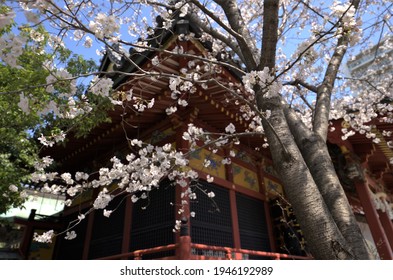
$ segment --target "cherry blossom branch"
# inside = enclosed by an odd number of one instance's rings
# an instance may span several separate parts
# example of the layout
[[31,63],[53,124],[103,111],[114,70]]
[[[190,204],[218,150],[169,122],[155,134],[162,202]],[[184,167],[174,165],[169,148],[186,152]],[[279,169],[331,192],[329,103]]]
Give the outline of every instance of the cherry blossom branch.
[[297,23],[295,22],[294,22],[288,26],[290,27],[285,30],[285,28],[287,25],[288,20],[289,22],[289,15],[290,15],[296,11],[296,10],[300,4],[300,2],[293,7],[292,7],[291,11],[287,11],[286,6],[283,4],[281,4],[282,13],[280,26],[278,29],[278,38],[281,38],[286,33]]
[[[311,5],[310,4],[305,2],[304,0],[300,0],[300,4],[301,3],[306,7],[321,18],[324,19],[326,19],[326,17],[322,14],[318,12],[315,8],[311,7]],[[331,24],[334,25],[336,24],[329,19],[326,20]]]
[[283,85],[290,85],[298,87],[300,85],[309,90],[315,93],[317,93],[318,88],[316,86],[312,85],[311,85],[300,79],[295,79],[295,80],[283,83]]
[[[350,80],[364,82],[366,83],[381,94],[381,96],[384,96],[385,94],[384,92],[380,90],[377,86],[372,83],[367,79],[361,78],[344,77],[342,77],[339,76],[335,78],[338,80]],[[393,82],[393,81],[389,84],[391,85]]]
[[218,17],[212,12],[204,5],[202,4],[197,0],[189,0],[205,14],[209,17],[216,23],[236,39],[240,40],[242,39],[242,35],[240,34],[235,30],[229,27]]
[[217,39],[223,42],[236,53],[239,57],[241,61],[244,61],[244,58],[240,48],[239,47],[235,42],[228,37],[218,31],[217,29],[202,22],[198,16],[194,14],[190,14],[189,17],[190,21],[194,23],[195,25],[200,27],[203,31]]

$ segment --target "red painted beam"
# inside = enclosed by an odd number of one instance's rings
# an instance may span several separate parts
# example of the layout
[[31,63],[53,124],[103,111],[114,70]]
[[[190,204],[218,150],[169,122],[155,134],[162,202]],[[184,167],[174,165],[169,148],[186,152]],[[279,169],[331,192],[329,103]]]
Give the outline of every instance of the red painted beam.
[[90,244],[92,237],[92,233],[94,222],[94,215],[96,214],[93,210],[93,212],[89,214],[87,220],[88,218],[87,224],[86,233],[85,237],[83,250],[82,259],[88,259],[89,256]]
[[386,234],[388,240],[390,245],[391,249],[393,249],[393,224],[388,215],[387,212],[383,212],[379,210],[378,211],[379,217]]
[[380,257],[381,259],[388,260],[393,260],[393,253],[383,227],[380,220],[376,209],[373,203],[369,188],[365,183],[361,182],[355,182],[356,191],[357,191],[359,198],[364,210],[367,222],[369,226]]
[[133,204],[129,196],[126,200],[126,203],[124,217],[123,239],[122,242],[122,253],[126,253],[129,252],[129,248],[131,235],[132,225],[132,216]]

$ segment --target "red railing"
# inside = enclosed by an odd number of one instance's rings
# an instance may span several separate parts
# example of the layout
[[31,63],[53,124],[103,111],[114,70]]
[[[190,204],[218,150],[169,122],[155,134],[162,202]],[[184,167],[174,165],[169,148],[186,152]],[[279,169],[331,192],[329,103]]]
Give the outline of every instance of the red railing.
[[[209,252],[224,252],[225,257],[214,256],[214,254],[210,256],[208,254],[204,255],[198,255],[190,254],[190,259],[198,260],[199,259],[213,259],[211,260],[223,259],[230,260],[235,259],[239,260],[244,259],[245,255],[249,256],[253,256],[266,257],[275,260],[285,259],[300,260],[309,260],[313,258],[309,257],[299,256],[271,252],[259,251],[243,249],[239,249],[227,247],[213,246],[202,244],[190,243],[192,249],[201,250],[205,251],[205,253]],[[179,243],[177,244],[173,244],[135,251],[111,256],[102,258],[100,260],[132,259],[138,260],[142,259],[142,256],[150,254],[175,250],[181,247]],[[179,259],[175,254],[173,257],[167,257],[162,259]]]
[[[244,259],[243,257],[244,255],[253,256],[267,257],[276,260],[285,259],[289,259],[308,260],[312,258],[308,257],[300,256],[284,254],[272,252],[259,251],[243,249],[239,249],[228,247],[213,246],[201,244],[191,244],[191,247],[197,249],[208,251],[218,251],[225,252],[226,259]],[[199,257],[204,257],[203,255]]]
[[127,259],[132,258],[136,260],[138,260],[142,259],[142,256],[145,255],[156,253],[169,251],[174,250],[179,247],[179,244],[170,244],[168,245],[155,247],[146,249],[138,250],[131,252],[124,253],[110,256],[102,258],[99,258],[99,260],[112,260]]

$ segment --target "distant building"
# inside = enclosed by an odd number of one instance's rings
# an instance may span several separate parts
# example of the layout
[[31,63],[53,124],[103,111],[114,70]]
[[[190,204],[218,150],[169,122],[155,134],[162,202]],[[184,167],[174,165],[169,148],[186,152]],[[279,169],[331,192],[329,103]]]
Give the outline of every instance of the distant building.
[[[0,259],[9,259],[32,258],[35,250],[36,249],[30,248],[28,256],[23,255],[20,250],[22,243],[26,242],[23,237],[26,229],[24,223],[26,221],[32,220],[41,221],[45,220],[49,218],[53,221],[53,216],[64,210],[64,205],[65,195],[57,195],[41,193],[33,190],[26,190],[28,197],[22,208],[15,208],[11,209],[4,214],[0,215]],[[41,254],[39,259],[50,258],[52,255],[45,257]]]
[[[377,44],[365,50],[353,57],[347,62],[346,66],[352,78],[356,78],[361,79],[370,78],[373,80],[377,80],[382,78],[393,77],[393,36],[388,36],[383,39]],[[383,73],[382,77],[380,75]]]

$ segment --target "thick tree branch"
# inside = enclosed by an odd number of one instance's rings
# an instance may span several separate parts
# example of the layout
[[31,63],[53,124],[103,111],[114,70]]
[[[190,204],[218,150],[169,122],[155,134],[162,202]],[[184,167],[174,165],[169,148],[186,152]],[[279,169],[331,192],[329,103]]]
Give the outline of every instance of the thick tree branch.
[[242,35],[238,33],[230,27],[228,26],[223,22],[222,22],[220,18],[218,17],[205,6],[202,4],[197,0],[189,0],[205,14],[209,17],[216,23],[236,39],[242,39]]
[[279,1],[273,0],[264,0],[264,17],[263,32],[262,41],[261,56],[258,68],[262,71],[266,66],[273,72],[275,68],[276,54],[276,49],[278,38],[278,21],[279,5]]
[[340,231],[349,245],[355,258],[360,259],[366,259],[373,258],[360,231],[356,225],[356,220],[353,215],[352,210],[346,198],[345,192],[341,185],[340,181],[336,174],[335,169],[328,151],[325,141],[314,132],[307,128],[307,127],[293,109],[286,107],[284,109],[286,119],[292,134],[306,163],[331,214]]
[[232,29],[236,32],[242,36],[240,37],[235,37],[243,54],[244,60],[246,67],[249,71],[257,69],[257,61],[259,60],[258,56],[258,52],[254,41],[245,24],[240,11],[235,0],[214,0],[219,5],[220,5],[227,17],[229,23]]
[[[349,32],[346,32],[338,39],[336,47],[332,56],[329,62],[322,84],[318,88],[317,96],[315,113],[313,123],[313,130],[321,137],[326,141],[327,137],[330,108],[331,97],[334,84],[340,67],[344,56],[347,50],[350,40],[349,36]],[[360,0],[352,0],[350,5],[356,8],[357,10]],[[351,8],[349,7],[344,14]],[[340,20],[344,19],[342,16]]]

